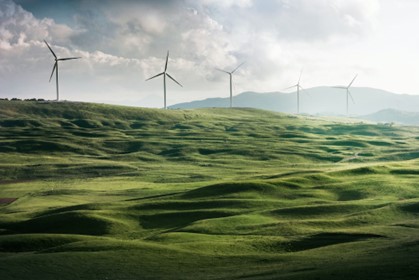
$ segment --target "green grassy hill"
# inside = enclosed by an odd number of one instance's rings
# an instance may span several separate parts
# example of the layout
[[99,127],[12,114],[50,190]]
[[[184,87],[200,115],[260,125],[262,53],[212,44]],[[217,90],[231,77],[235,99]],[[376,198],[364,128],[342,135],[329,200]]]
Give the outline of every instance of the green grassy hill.
[[324,119],[282,114],[250,109],[157,110],[82,103],[49,103],[0,101],[0,247],[0,279],[330,279],[416,279],[418,273],[419,225],[419,189],[417,185],[419,146],[418,128],[365,124],[343,119]]

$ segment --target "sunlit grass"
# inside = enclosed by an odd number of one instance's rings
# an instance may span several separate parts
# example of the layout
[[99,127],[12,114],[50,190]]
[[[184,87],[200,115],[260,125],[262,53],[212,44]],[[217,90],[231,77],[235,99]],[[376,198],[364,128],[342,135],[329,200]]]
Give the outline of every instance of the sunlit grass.
[[251,109],[156,110],[81,103],[0,102],[0,198],[18,198],[13,203],[0,205],[0,279],[279,279],[415,279],[417,272],[417,252],[419,241],[419,189],[417,185],[419,154],[418,129],[411,127],[397,127],[274,113]]

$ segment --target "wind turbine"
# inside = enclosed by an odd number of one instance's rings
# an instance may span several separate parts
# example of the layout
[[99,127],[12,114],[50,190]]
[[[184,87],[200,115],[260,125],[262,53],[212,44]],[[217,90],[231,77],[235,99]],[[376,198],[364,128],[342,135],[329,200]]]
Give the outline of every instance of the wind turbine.
[[303,90],[303,89],[300,84],[302,73],[303,71],[301,70],[299,79],[298,80],[297,84],[294,85],[285,89],[285,90],[290,89],[296,87],[297,89],[297,114],[299,114],[300,102],[300,89]]
[[45,43],[51,52],[55,59],[55,62],[52,71],[49,81],[50,82],[55,70],[56,76],[56,87],[57,101],[59,101],[59,92],[58,67],[58,61],[63,61],[68,60],[79,59],[82,57],[74,57],[62,58],[58,58],[46,40],[44,40]]
[[165,63],[165,67],[163,72],[156,75],[146,80],[147,81],[160,76],[163,75],[164,91],[164,109],[167,109],[166,104],[166,76],[167,76],[180,86],[183,87],[182,85],[171,76],[167,73],[168,61],[169,55],[169,51],[167,51],[166,61]]
[[346,114],[348,117],[349,113],[349,95],[351,98],[352,102],[354,102],[354,100],[352,95],[349,89],[355,80],[357,78],[358,74],[356,74],[352,81],[350,83],[347,87],[340,86],[336,86],[333,88],[345,89],[346,91]]
[[217,70],[225,73],[229,75],[230,79],[230,108],[232,108],[232,101],[233,93],[232,78],[232,74],[238,70],[245,62],[243,62],[232,71],[230,72],[223,70],[217,68]]

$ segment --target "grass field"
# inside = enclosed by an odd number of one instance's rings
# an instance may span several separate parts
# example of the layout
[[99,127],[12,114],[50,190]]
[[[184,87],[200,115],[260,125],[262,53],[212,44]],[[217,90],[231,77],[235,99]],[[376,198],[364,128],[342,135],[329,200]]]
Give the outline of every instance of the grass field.
[[342,119],[330,119],[288,115],[251,109],[157,110],[82,103],[48,103],[0,101],[0,279],[9,279],[417,279],[419,272],[419,128],[371,124]]

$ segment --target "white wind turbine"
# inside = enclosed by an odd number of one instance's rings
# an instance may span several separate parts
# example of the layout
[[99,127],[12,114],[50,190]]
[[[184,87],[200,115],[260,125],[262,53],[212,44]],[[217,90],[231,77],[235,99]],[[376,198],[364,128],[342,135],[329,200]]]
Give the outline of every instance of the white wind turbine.
[[341,86],[336,86],[333,88],[344,89],[346,90],[346,114],[348,117],[349,113],[349,98],[350,96],[353,103],[354,101],[353,97],[349,89],[355,80],[357,78],[358,74],[356,74],[352,81],[350,83],[347,87]]
[[61,61],[78,59],[82,58],[80,57],[74,57],[62,58],[58,58],[46,40],[44,40],[45,43],[51,52],[54,57],[55,61],[52,71],[49,81],[50,82],[55,70],[56,76],[56,87],[57,101],[59,101],[59,88],[58,69],[58,62]]
[[182,85],[171,76],[167,73],[168,61],[169,55],[169,51],[167,51],[167,55],[165,65],[164,71],[163,72],[156,75],[146,80],[147,81],[160,76],[163,75],[164,91],[164,109],[167,109],[166,102],[166,76],[167,76],[180,86],[183,87]]
[[230,107],[231,109],[233,105],[232,101],[233,95],[233,90],[232,77],[233,73],[237,71],[245,62],[243,62],[232,71],[230,72],[223,70],[217,68],[217,70],[225,73],[229,75],[230,79]]
[[303,71],[301,70],[299,79],[298,80],[297,84],[294,85],[285,89],[285,90],[290,89],[296,87],[297,89],[297,114],[299,114],[300,108],[300,89],[303,90],[303,89],[300,84],[302,73]]

